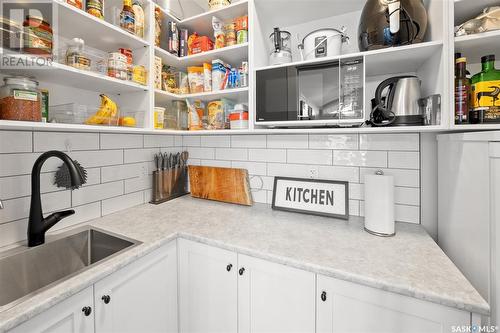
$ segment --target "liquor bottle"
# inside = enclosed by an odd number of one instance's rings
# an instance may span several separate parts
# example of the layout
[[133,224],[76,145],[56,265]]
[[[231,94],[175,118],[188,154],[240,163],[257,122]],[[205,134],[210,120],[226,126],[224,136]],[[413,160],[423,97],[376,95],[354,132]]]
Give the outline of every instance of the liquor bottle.
[[468,115],[470,107],[471,91],[471,84],[470,79],[467,78],[466,62],[466,58],[462,57],[456,59],[455,68],[455,124],[462,124],[467,123],[468,119]]
[[488,55],[481,57],[482,71],[476,74],[472,78],[472,104],[474,108],[483,108],[484,112],[484,122],[500,122],[500,70],[495,69],[495,55]]
[[120,14],[120,27],[129,32],[133,34],[135,34],[135,15],[132,6],[132,0],[123,0],[123,8]]

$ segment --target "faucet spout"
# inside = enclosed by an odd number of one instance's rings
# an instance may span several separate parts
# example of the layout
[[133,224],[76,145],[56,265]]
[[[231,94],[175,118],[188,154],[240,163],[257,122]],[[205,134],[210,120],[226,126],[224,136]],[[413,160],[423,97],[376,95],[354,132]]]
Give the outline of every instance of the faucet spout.
[[62,160],[67,165],[72,185],[77,187],[83,183],[83,177],[71,158],[66,154],[60,151],[48,151],[39,156],[39,158],[35,161],[32,172],[32,187],[30,213],[27,232],[28,240],[28,246],[31,247],[43,244],[45,241],[45,232],[62,219],[70,215],[74,214],[74,210],[53,213],[46,218],[43,218],[43,213],[41,205],[40,186],[40,175],[43,164],[49,157],[56,157]]

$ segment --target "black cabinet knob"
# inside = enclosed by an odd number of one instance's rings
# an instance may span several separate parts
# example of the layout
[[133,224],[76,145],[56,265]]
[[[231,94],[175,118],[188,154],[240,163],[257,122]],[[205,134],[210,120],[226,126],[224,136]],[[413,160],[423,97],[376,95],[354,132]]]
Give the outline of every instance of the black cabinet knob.
[[91,312],[92,314],[92,308],[90,306],[86,306],[82,308],[82,312],[83,312],[85,316],[90,316]]
[[323,291],[321,294],[321,299],[323,302],[326,301],[327,297],[327,295],[326,291]]
[[230,272],[233,266],[232,264],[228,264],[226,268],[227,271]]
[[102,300],[105,304],[109,304],[110,302],[110,296],[108,295],[103,295],[101,299],[102,299]]
[[239,275],[242,276],[244,274],[245,268],[243,267],[239,269]]

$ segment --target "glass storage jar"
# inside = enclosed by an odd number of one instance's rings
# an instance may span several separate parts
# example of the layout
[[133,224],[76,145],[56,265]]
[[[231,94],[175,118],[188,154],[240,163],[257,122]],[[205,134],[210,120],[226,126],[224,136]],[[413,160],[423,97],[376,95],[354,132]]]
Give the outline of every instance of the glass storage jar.
[[41,95],[38,86],[38,82],[33,79],[34,78],[19,76],[4,77],[4,85],[0,89],[0,119],[9,120],[32,121],[41,122]]

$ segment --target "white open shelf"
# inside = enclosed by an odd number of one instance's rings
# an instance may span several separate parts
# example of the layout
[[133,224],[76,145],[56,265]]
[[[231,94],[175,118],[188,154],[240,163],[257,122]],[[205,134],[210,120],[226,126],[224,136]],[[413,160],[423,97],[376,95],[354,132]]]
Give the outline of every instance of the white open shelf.
[[178,100],[189,99],[205,101],[209,101],[216,100],[222,98],[227,98],[239,102],[248,101],[248,87],[243,88],[238,88],[221,90],[221,91],[186,94],[181,95],[175,94],[161,90],[155,90],[155,100],[158,107],[162,103],[168,102],[172,100]]
[[497,31],[493,31],[476,34],[457,37],[455,39],[455,52],[461,52],[465,56],[466,56],[469,63],[480,63],[480,58],[485,55],[491,54],[495,54],[500,58],[500,30],[495,30]]
[[241,1],[234,2],[230,5],[224,8],[216,10],[209,11],[183,19],[178,23],[181,27],[189,29],[191,31],[196,31],[200,35],[206,35],[211,36],[213,35],[212,22],[212,17],[215,16],[222,20],[224,22],[229,21],[237,17],[247,15],[248,11],[248,0],[239,0]]
[[178,68],[184,68],[190,66],[200,65],[205,62],[211,63],[213,59],[220,59],[234,66],[240,65],[242,61],[248,61],[248,43],[242,43],[244,44],[239,44],[222,48],[183,57],[178,57],[159,47],[155,47],[155,54],[161,58],[163,62]]
[[[53,61],[50,65],[44,66],[25,68],[6,69],[1,72],[4,74],[21,75],[34,77],[39,81],[54,83],[60,85],[72,87],[79,89],[94,91],[111,94],[119,94],[123,93],[147,91],[148,87],[131,81],[127,81],[114,78],[102,74],[75,68],[62,64]],[[29,56],[12,56],[16,58],[29,58]]]
[[127,48],[134,50],[146,47],[150,44],[146,40],[130,33],[106,21],[95,17],[65,2],[54,1],[57,5],[57,13],[60,35],[68,38],[72,38],[76,37],[84,39],[86,44],[91,46],[97,49],[104,50],[108,52],[116,52],[120,47]]

